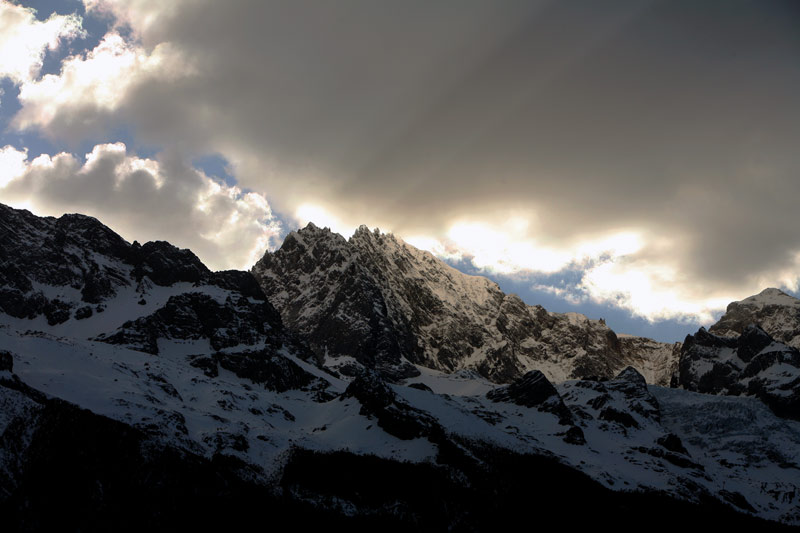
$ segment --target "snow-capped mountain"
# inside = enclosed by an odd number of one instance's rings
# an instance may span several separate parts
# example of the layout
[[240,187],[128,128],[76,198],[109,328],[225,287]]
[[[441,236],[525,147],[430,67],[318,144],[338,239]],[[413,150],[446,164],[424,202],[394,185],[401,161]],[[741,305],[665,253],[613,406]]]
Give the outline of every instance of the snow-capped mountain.
[[[46,219],[0,205],[0,510],[5,530],[88,530],[246,526],[259,519],[273,527],[328,527],[483,531],[541,518],[570,516],[571,524],[592,525],[602,516],[612,516],[618,526],[634,526],[655,515],[665,525],[751,526],[763,530],[785,524],[800,525],[800,422],[780,417],[755,397],[713,395],[649,385],[644,377],[670,373],[675,347],[643,339],[615,336],[602,324],[574,314],[558,315],[526,305],[481,278],[465,276],[389,236],[362,230],[349,241],[313,226],[289,237],[281,250],[263,259],[255,270],[270,291],[266,296],[250,272],[211,272],[190,252],[165,243],[129,244],[94,219],[77,215]],[[480,343],[455,336],[474,330],[493,351],[482,368],[483,351],[440,359],[449,350]],[[616,342],[611,362],[592,359],[605,353],[596,345]],[[609,377],[610,370],[638,356],[641,372],[628,366]],[[558,357],[536,359],[537,348],[558,350]],[[585,379],[562,379],[591,370]],[[647,349],[662,355],[648,359]]]
[[251,270],[272,303],[280,312],[285,324],[306,339],[319,361],[345,375],[355,372],[354,363],[377,369],[384,376],[397,381],[417,374],[416,365],[448,372],[471,370],[496,383],[506,383],[535,368],[554,381],[591,376],[612,377],[628,365],[637,368],[652,383],[668,385],[678,360],[675,346],[649,340],[621,339],[601,320],[593,320],[577,313],[555,314],[539,306],[528,306],[516,295],[503,293],[497,285],[484,277],[463,274],[429,253],[417,249],[390,235],[361,226],[350,239],[311,224],[288,235],[279,250],[267,253]]
[[754,323],[761,328],[776,340],[800,350],[800,300],[789,295],[776,288],[768,288],[758,294],[737,302],[732,302],[727,308],[726,312],[717,323],[709,327],[709,332],[719,336],[728,337],[734,337],[742,334],[747,326]]

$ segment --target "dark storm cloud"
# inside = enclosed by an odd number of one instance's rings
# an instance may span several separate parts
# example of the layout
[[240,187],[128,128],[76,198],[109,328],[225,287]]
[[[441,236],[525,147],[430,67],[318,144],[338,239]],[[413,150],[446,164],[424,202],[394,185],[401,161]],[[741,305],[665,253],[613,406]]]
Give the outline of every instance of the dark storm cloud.
[[[531,215],[530,233],[542,244],[557,247],[580,237],[628,229],[672,239],[672,246],[642,249],[640,258],[674,263],[690,290],[720,292],[794,268],[800,245],[796,206],[800,193],[800,8],[794,2],[707,1],[558,2],[460,1],[445,2],[320,2],[182,2],[165,11],[156,3],[140,2],[124,8],[147,51],[166,41],[184,54],[195,74],[167,81],[134,84],[106,120],[132,121],[146,139],[190,153],[218,152],[233,162],[240,183],[266,194],[277,209],[292,213],[303,202],[318,203],[351,223],[383,223],[402,234],[440,235],[455,218],[500,222],[511,212]],[[49,126],[53,135],[69,135],[78,120],[67,108]],[[159,15],[145,26],[142,21],[149,10]]]

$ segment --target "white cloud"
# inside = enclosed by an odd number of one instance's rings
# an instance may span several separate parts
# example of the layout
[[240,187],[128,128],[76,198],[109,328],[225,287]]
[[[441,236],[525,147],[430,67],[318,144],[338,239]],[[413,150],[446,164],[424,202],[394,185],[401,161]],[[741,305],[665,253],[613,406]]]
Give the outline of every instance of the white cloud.
[[20,151],[9,145],[0,149],[0,190],[9,182],[16,177],[22,175],[26,169],[27,151]]
[[262,195],[219,183],[200,172],[168,157],[158,161],[129,155],[123,143],[96,145],[83,164],[72,154],[41,155],[28,163],[27,153],[9,146],[0,149],[0,202],[31,209],[37,213],[57,216],[67,212],[80,212],[94,216],[129,240],[168,240],[177,246],[191,248],[211,269],[246,269],[253,265],[274,242],[280,230],[280,224],[273,216],[268,202]]
[[161,43],[148,53],[141,46],[126,40],[118,33],[112,32],[107,34],[97,46],[83,56],[73,56],[63,60],[60,74],[48,74],[37,80],[29,80],[21,84],[18,99],[23,107],[13,119],[13,125],[20,130],[36,126],[47,130],[59,114],[76,115],[115,111],[132,88],[154,78],[167,82],[191,73],[192,69],[168,43]]
[[113,18],[117,28],[126,27],[134,31],[136,35],[140,36],[153,28],[158,22],[168,18],[175,14],[184,2],[183,0],[82,0],[87,13],[99,15],[105,15]]
[[56,50],[62,41],[72,39],[83,34],[81,17],[74,15],[60,15],[54,14],[44,21],[37,20],[33,9],[9,3],[5,0],[0,0],[0,78],[7,77],[17,84],[31,81],[37,77],[42,67],[46,50]]
[[409,243],[443,257],[454,259],[468,259],[478,268],[499,274],[532,273],[546,274],[558,272],[570,266],[592,264],[604,258],[619,257],[635,253],[642,248],[643,238],[635,231],[614,231],[606,234],[577,237],[557,244],[544,245],[531,235],[530,222],[526,217],[514,216],[499,224],[486,222],[460,221],[452,224],[444,237],[439,239],[426,236],[413,236],[407,239]]
[[674,319],[707,324],[732,301],[757,293],[771,285],[797,291],[800,269],[800,253],[796,254],[793,265],[786,268],[767,268],[744,282],[735,290],[725,287],[705,287],[681,272],[681,258],[670,258],[670,251],[678,249],[675,239],[659,238],[629,230],[577,238],[560,246],[543,246],[527,235],[528,221],[515,217],[504,224],[465,222],[453,224],[443,239],[417,235],[404,239],[411,244],[447,260],[466,260],[487,273],[520,278],[533,278],[565,271],[580,277],[576,282],[536,283],[530,288],[557,296],[574,305],[579,305],[587,300],[624,309],[651,322]]
[[[715,295],[698,291],[687,291],[685,282],[681,280],[678,268],[669,264],[638,261],[634,256],[620,258],[591,267],[583,275],[583,279],[575,289],[582,292],[595,302],[610,304],[629,310],[635,315],[653,321],[668,319],[686,319],[707,324],[713,322],[714,314],[722,310],[734,299],[730,292]],[[749,289],[745,288],[740,297],[745,297],[760,291],[762,287],[755,286]]]

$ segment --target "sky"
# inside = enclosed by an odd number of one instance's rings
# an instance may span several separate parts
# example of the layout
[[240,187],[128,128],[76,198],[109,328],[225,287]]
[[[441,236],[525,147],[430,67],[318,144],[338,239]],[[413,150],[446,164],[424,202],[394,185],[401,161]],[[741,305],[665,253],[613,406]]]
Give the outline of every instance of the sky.
[[165,240],[193,250],[211,269],[248,268],[266,251],[279,247],[285,234],[311,221],[348,236],[361,223],[395,234],[468,273],[486,275],[532,304],[604,318],[614,330],[673,342],[718,318],[728,303],[776,286],[796,295],[800,285],[800,215],[800,3],[789,0],[636,0],[632,1],[350,0],[225,0],[0,0],[0,202],[48,216],[79,211],[96,217],[129,240]]

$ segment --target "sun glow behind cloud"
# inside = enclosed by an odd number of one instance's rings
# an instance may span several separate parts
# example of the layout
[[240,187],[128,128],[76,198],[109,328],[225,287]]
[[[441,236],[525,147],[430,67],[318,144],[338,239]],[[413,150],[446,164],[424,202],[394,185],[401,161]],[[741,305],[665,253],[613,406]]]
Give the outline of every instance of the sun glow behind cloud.
[[618,261],[610,261],[594,266],[586,271],[577,289],[583,292],[594,301],[602,303],[608,302],[629,310],[635,314],[651,321],[680,318],[689,318],[701,323],[713,322],[715,313],[723,309],[732,301],[730,297],[700,297],[681,293],[678,273],[673,266],[655,264],[631,265],[623,258]]
[[344,222],[325,208],[316,204],[306,203],[299,206],[295,212],[295,216],[301,227],[307,225],[310,221],[317,226],[330,228],[333,232],[341,234],[345,237],[349,237],[354,233],[356,226],[350,225]]
[[614,258],[636,253],[643,247],[642,235],[634,231],[622,231],[575,240],[562,246],[546,246],[530,235],[528,221],[516,216],[501,224],[469,221],[453,222],[442,239],[422,235],[405,238],[412,245],[449,258],[469,258],[476,267],[501,274],[512,274],[518,272],[552,273],[560,271],[571,265],[585,265],[607,258]]

